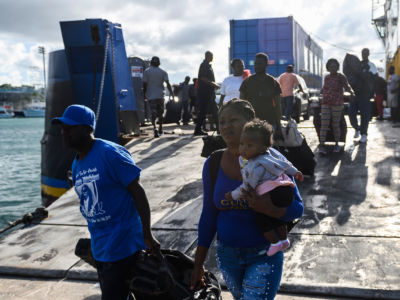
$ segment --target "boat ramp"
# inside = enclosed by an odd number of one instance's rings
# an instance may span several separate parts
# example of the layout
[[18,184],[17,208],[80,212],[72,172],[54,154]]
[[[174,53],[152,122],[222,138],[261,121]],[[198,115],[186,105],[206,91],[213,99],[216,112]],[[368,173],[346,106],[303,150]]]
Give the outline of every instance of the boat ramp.
[[[285,254],[284,268],[280,292],[276,299],[335,299],[330,297],[342,297],[346,299],[399,299],[400,249],[400,141],[399,129],[388,121],[380,122],[373,120],[370,125],[367,145],[352,140],[353,130],[349,128],[344,151],[316,157],[317,165],[314,176],[306,178],[299,186],[305,205],[304,217],[289,235],[293,245]],[[72,188],[48,208],[49,216],[40,223],[18,229],[0,238],[0,299],[99,299],[100,291],[96,280],[97,276],[94,269],[74,255],[74,248],[78,239],[90,237],[85,222],[79,211],[78,199]],[[149,199],[152,212],[152,227],[163,248],[173,248],[193,256],[197,241],[197,225],[202,205],[202,191],[201,172],[204,159],[200,155],[203,143],[201,138],[192,136],[193,126],[181,127],[166,125],[166,133],[157,140],[150,135],[135,138],[125,145],[142,169],[141,180]],[[310,146],[314,151],[318,143],[316,133],[311,121],[304,121],[298,127],[305,135]],[[215,261],[215,248],[211,248],[206,267],[219,274]],[[228,292],[224,292],[223,299],[232,299]]]

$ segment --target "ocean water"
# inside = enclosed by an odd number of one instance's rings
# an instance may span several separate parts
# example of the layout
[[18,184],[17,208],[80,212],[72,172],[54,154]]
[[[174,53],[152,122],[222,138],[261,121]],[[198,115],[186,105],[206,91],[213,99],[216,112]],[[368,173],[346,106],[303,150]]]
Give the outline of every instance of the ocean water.
[[25,213],[33,211],[41,205],[40,169],[41,157],[41,146],[40,141],[44,131],[44,118],[14,118],[10,119],[0,119],[0,230],[8,225],[7,221],[13,221],[22,217]]

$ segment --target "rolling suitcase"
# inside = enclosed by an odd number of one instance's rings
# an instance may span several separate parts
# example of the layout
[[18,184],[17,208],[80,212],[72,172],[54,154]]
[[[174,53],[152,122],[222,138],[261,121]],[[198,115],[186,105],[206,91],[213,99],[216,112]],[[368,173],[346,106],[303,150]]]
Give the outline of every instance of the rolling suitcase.
[[305,175],[313,176],[316,164],[316,162],[314,158],[314,154],[308,145],[305,138],[301,145],[296,147],[277,147],[278,151],[279,151],[299,170]]
[[166,104],[166,113],[164,118],[164,122],[165,124],[170,123],[177,123],[180,121],[181,115],[181,103],[179,100],[178,102],[170,100]]

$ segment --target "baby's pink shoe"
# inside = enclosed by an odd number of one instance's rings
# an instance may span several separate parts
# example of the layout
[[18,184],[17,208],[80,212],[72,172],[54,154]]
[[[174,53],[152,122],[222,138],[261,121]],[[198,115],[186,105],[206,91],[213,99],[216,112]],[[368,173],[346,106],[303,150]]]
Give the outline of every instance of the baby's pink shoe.
[[267,252],[267,256],[272,256],[278,252],[281,251],[282,247],[282,245],[281,241],[278,242],[274,244],[271,244]]
[[282,249],[281,250],[283,251],[289,248],[290,246],[290,242],[287,238],[286,240],[281,241],[282,245]]

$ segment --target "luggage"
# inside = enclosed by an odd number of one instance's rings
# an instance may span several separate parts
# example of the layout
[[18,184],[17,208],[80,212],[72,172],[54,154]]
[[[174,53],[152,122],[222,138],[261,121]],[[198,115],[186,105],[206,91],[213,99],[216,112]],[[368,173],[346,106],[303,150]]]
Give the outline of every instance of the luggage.
[[355,76],[360,74],[361,72],[361,62],[357,56],[347,53],[343,61],[343,72],[347,77],[351,76]]
[[350,85],[356,93],[359,93],[362,89],[363,87],[363,83],[361,79],[362,66],[361,62],[357,56],[347,53],[344,59],[343,64],[343,73],[345,74]]
[[274,141],[274,145],[286,147],[296,147],[300,146],[303,142],[304,138],[303,134],[298,130],[296,122],[292,120],[291,120],[286,123],[282,122],[283,123],[281,127],[282,134],[283,140],[278,139]]
[[163,123],[167,124],[168,123],[177,123],[180,121],[181,115],[181,101],[177,101],[179,102],[169,100],[166,104],[166,113],[164,118]]
[[[314,112],[313,123],[319,139],[320,139],[321,118],[321,107],[319,106],[314,108]],[[345,142],[346,140],[347,130],[347,126],[346,121],[344,117],[344,113],[343,112],[341,117],[340,124],[340,137],[339,141],[341,142]],[[330,126],[330,127],[327,134],[326,141],[327,142],[334,142],[334,139],[332,126],[332,122],[331,121]]]
[[[205,271],[204,276],[204,280],[205,286],[199,290],[194,292],[189,290],[191,273],[194,265],[194,260],[190,257],[177,250],[165,249],[161,249],[161,256],[157,257],[144,251],[138,251],[135,255],[135,263],[131,269],[129,285],[131,291],[134,294],[135,300],[180,300],[184,299],[199,300],[221,300],[221,288],[215,276],[211,272]],[[90,239],[79,239],[75,249],[75,254],[86,262],[95,267],[95,262],[92,255],[90,244]]]
[[215,276],[211,272],[205,271],[204,278],[205,287],[195,292],[189,290],[191,273],[194,265],[194,260],[181,252],[176,250],[166,249],[161,249],[162,255],[161,259],[150,254],[144,251],[140,252],[134,268],[134,275],[130,283],[130,290],[134,293],[136,300],[181,300],[185,299],[200,300],[221,300],[221,288]]
[[313,176],[316,164],[316,162],[314,158],[314,154],[308,145],[305,138],[300,146],[296,147],[277,147],[278,151],[280,151],[295,167],[305,175]]

